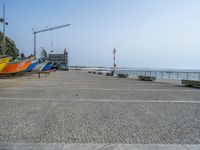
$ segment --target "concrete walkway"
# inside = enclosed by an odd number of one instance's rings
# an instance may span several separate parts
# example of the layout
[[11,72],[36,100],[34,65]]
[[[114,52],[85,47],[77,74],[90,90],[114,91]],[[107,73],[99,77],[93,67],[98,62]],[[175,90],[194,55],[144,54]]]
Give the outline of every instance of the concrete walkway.
[[[195,88],[181,87],[173,83],[151,82],[140,81],[133,79],[122,79],[100,75],[77,71],[72,71],[68,72],[53,72],[47,77],[42,76],[39,80],[36,75],[25,77],[9,79],[0,79],[0,149],[82,149],[128,149],[159,149],[195,149],[199,149],[200,139],[200,90]],[[91,143],[99,143],[97,144],[89,144]]]

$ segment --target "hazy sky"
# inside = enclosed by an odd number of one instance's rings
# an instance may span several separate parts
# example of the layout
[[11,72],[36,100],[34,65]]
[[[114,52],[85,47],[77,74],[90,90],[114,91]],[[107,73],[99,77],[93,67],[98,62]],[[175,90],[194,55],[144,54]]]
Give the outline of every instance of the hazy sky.
[[6,29],[6,34],[14,39],[18,48],[27,54],[33,53],[33,39],[32,28],[39,29],[70,23],[73,26],[40,34],[37,39],[37,46],[38,52],[40,47],[45,47],[49,52],[51,47],[51,41],[53,41],[53,48],[55,52],[59,53],[63,52],[64,48],[68,48],[70,59],[70,65],[77,65],[104,66],[112,66],[112,52],[113,48],[117,48],[117,67],[124,67],[151,68],[173,68],[200,69],[200,0],[0,0],[1,10],[2,12],[2,5],[5,1],[6,7],[6,17],[9,24]]

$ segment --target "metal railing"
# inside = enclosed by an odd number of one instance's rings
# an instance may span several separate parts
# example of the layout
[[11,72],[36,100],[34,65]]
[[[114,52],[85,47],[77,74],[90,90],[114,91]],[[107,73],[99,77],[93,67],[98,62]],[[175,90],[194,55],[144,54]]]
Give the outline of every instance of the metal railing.
[[127,75],[135,77],[140,76],[150,76],[155,77],[160,79],[177,80],[196,80],[200,81],[200,72],[194,72],[178,71],[166,71],[144,70],[116,70],[115,73],[118,74],[118,73],[125,74],[129,74]]

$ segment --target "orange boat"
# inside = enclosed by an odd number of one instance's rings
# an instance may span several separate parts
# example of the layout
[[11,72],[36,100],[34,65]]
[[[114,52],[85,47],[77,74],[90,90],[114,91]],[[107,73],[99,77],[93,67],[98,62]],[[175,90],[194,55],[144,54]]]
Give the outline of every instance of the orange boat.
[[26,70],[31,64],[34,59],[34,57],[29,59],[23,60],[21,60],[16,62],[12,62],[8,63],[6,67],[4,68],[0,74],[13,74],[22,72]]

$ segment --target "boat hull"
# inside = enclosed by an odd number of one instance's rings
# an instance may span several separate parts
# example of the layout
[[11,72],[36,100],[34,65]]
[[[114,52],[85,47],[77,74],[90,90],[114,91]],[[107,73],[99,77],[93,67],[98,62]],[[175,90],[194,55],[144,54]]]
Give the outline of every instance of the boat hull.
[[0,58],[0,72],[4,69],[11,59],[11,57],[8,57],[4,58]]
[[32,71],[37,72],[41,71],[41,69],[47,64],[45,63],[41,63],[39,64],[38,64],[34,67]]
[[44,66],[41,70],[42,71],[48,71],[54,66],[52,64],[48,64]]
[[34,59],[26,59],[28,60],[23,60],[16,62],[12,62],[8,63],[6,67],[4,68],[0,74],[12,74],[19,73],[24,71],[29,67],[33,60]]
[[38,63],[38,60],[34,60],[35,61],[32,61],[31,65],[24,71],[26,72],[31,72],[35,67]]

